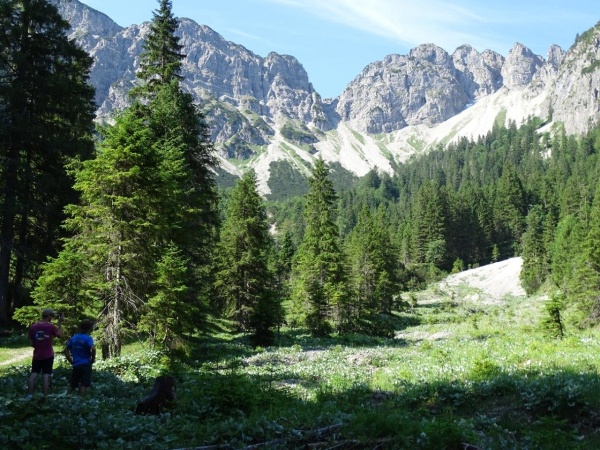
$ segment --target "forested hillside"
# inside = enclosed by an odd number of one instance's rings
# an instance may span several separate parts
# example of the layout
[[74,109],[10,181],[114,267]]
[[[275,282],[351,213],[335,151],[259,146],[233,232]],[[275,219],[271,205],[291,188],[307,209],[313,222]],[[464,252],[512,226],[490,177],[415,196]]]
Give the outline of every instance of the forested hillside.
[[[598,175],[598,151],[600,147],[600,130],[596,128],[583,136],[567,136],[558,128],[546,131],[540,119],[533,118],[521,126],[498,127],[475,141],[465,140],[438,149],[398,167],[394,176],[372,172],[360,180],[355,187],[340,192],[337,221],[341,235],[351,248],[351,236],[361,217],[361,211],[379,212],[399,262],[410,269],[411,275],[405,288],[437,271],[458,271],[519,255],[525,260],[521,276],[523,285],[532,294],[546,281],[566,297],[565,306],[582,307],[580,319],[594,315],[592,293],[598,289],[597,281],[599,262],[595,244],[599,227],[597,210],[600,205],[596,190]],[[297,240],[301,239],[303,230],[297,214],[302,202],[290,200],[281,204],[272,204],[273,215],[279,229],[291,232]]]
[[[600,148],[600,130],[593,129],[583,136],[567,136],[560,124],[545,125],[545,120],[532,117],[523,125],[501,120],[487,135],[442,146],[396,166],[392,175],[374,170],[359,179],[338,165],[328,165],[319,157],[308,179],[299,178],[280,163],[273,170],[277,188],[265,201],[259,195],[257,177],[250,172],[230,188],[222,187],[217,199],[214,150],[201,110],[182,88],[181,64],[185,56],[175,34],[179,22],[172,15],[169,1],[161,1],[146,39],[135,86],[130,93],[131,105],[115,117],[115,123],[99,129],[94,153],[70,154],[72,146],[64,147],[62,172],[63,186],[43,185],[43,167],[31,164],[33,154],[21,153],[17,172],[3,170],[4,226],[2,312],[28,324],[42,304],[67,311],[72,318],[87,316],[97,320],[106,357],[118,355],[122,340],[130,331],[142,332],[168,349],[184,345],[186,334],[202,331],[209,318],[233,319],[238,330],[252,334],[261,345],[272,342],[274,330],[284,325],[308,328],[315,335],[358,332],[388,336],[393,334],[392,313],[402,307],[402,293],[419,288],[442,275],[520,255],[524,260],[522,283],[529,294],[544,286],[554,294],[555,305],[580,325],[596,318],[600,260],[595,245],[600,228],[600,196],[596,195],[597,153]],[[37,213],[36,203],[23,194],[15,195],[16,182],[23,186],[55,193],[52,214],[42,227],[27,227]],[[26,66],[4,81],[3,104],[19,113],[16,96],[22,72],[37,70]],[[86,123],[63,124],[86,139]],[[89,61],[82,60],[78,75],[83,81],[89,72]],[[4,125],[5,133],[15,133],[21,125],[15,120]],[[11,25],[16,31],[26,16],[15,13]],[[5,159],[13,161],[18,148],[8,148]],[[74,191],[68,196],[61,194],[70,180]],[[31,120],[46,120],[35,110],[30,110]],[[25,54],[34,48],[24,45],[18,50]],[[55,214],[66,205],[65,216]]]

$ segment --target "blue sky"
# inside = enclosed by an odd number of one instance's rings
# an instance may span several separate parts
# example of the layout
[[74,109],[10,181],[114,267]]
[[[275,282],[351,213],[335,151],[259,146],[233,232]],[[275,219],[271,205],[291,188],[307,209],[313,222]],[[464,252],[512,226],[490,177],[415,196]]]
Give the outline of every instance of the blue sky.
[[[241,45],[264,58],[271,51],[296,57],[305,68],[314,87],[324,98],[338,96],[366,65],[392,53],[407,54],[411,48],[423,43],[434,43],[451,53],[461,44],[470,44],[479,51],[491,49],[505,56],[515,43],[519,42],[545,58],[549,46],[556,43],[566,50],[572,45],[576,37],[600,21],[600,8],[597,0],[499,0],[493,1],[471,0],[172,0],[174,14],[178,17],[186,17],[212,28],[226,39]],[[158,0],[81,0],[86,4],[106,14],[120,25],[125,26],[151,20],[153,11],[157,9]]]

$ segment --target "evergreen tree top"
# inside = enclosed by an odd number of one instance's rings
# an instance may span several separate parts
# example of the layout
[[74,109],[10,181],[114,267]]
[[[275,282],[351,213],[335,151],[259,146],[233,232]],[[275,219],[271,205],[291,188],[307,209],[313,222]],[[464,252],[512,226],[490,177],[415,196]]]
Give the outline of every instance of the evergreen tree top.
[[138,78],[145,81],[149,91],[154,91],[157,85],[163,85],[183,78],[180,74],[182,65],[181,61],[186,57],[181,52],[183,47],[179,43],[179,39],[175,34],[180,21],[172,15],[172,4],[170,0],[159,0],[159,9],[153,12],[153,18],[148,36],[143,47],[144,51],[141,56],[140,70],[137,74]]

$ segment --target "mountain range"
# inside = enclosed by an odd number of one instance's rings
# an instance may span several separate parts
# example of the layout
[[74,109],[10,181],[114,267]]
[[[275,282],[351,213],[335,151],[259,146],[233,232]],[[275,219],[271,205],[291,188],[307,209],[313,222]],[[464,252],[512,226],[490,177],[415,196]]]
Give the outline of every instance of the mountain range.
[[[256,171],[261,193],[268,196],[273,191],[269,181],[274,169],[308,174],[316,157],[359,176],[373,169],[389,172],[412,155],[463,137],[475,139],[487,133],[495,125],[506,125],[512,120],[518,125],[532,115],[546,120],[544,130],[563,130],[569,134],[581,134],[597,123],[600,116],[600,23],[579,35],[568,51],[552,44],[544,58],[517,42],[505,57],[491,50],[478,51],[469,45],[462,45],[451,54],[433,44],[418,45],[406,55],[392,54],[365,67],[337,98],[324,99],[315,91],[303,66],[292,56],[273,53],[261,57],[242,46],[226,40],[215,31],[188,18],[180,18],[178,33],[186,57],[183,62],[184,88],[197,98],[206,116],[224,174],[239,175],[251,167]],[[123,28],[105,15],[75,0],[52,0],[71,25],[70,34],[94,59],[90,80],[96,89],[97,121],[105,121],[128,104],[128,92],[135,82],[144,40],[149,30],[149,22]]]

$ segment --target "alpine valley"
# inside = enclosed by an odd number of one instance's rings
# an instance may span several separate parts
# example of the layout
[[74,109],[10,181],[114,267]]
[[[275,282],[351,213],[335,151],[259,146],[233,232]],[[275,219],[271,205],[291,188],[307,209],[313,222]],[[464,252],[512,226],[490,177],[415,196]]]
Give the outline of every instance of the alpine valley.
[[[273,192],[268,180],[273,172],[308,174],[315,158],[320,157],[336,171],[348,171],[360,177],[372,169],[388,172],[412,155],[464,137],[475,139],[489,132],[494,125],[521,124],[531,115],[544,119],[543,130],[563,129],[567,134],[581,134],[597,123],[600,116],[600,25],[582,33],[568,51],[552,44],[544,57],[535,54],[524,45],[517,42],[505,57],[488,49],[481,52],[466,44],[449,53],[434,44],[419,45],[406,55],[393,54],[366,66],[336,99],[323,99],[314,89],[304,68],[294,56],[271,53],[264,57],[225,39],[212,29],[182,17],[178,31],[186,58],[183,63],[184,88],[198,98],[207,119],[223,170],[219,174],[222,183],[252,167],[257,172],[260,192],[268,197]],[[96,90],[97,121],[110,120],[111,114],[127,106],[129,89],[134,85],[144,39],[148,32],[150,22],[123,28],[105,15],[77,1],[55,0],[60,12],[72,25],[71,36],[95,59],[90,80]]]

